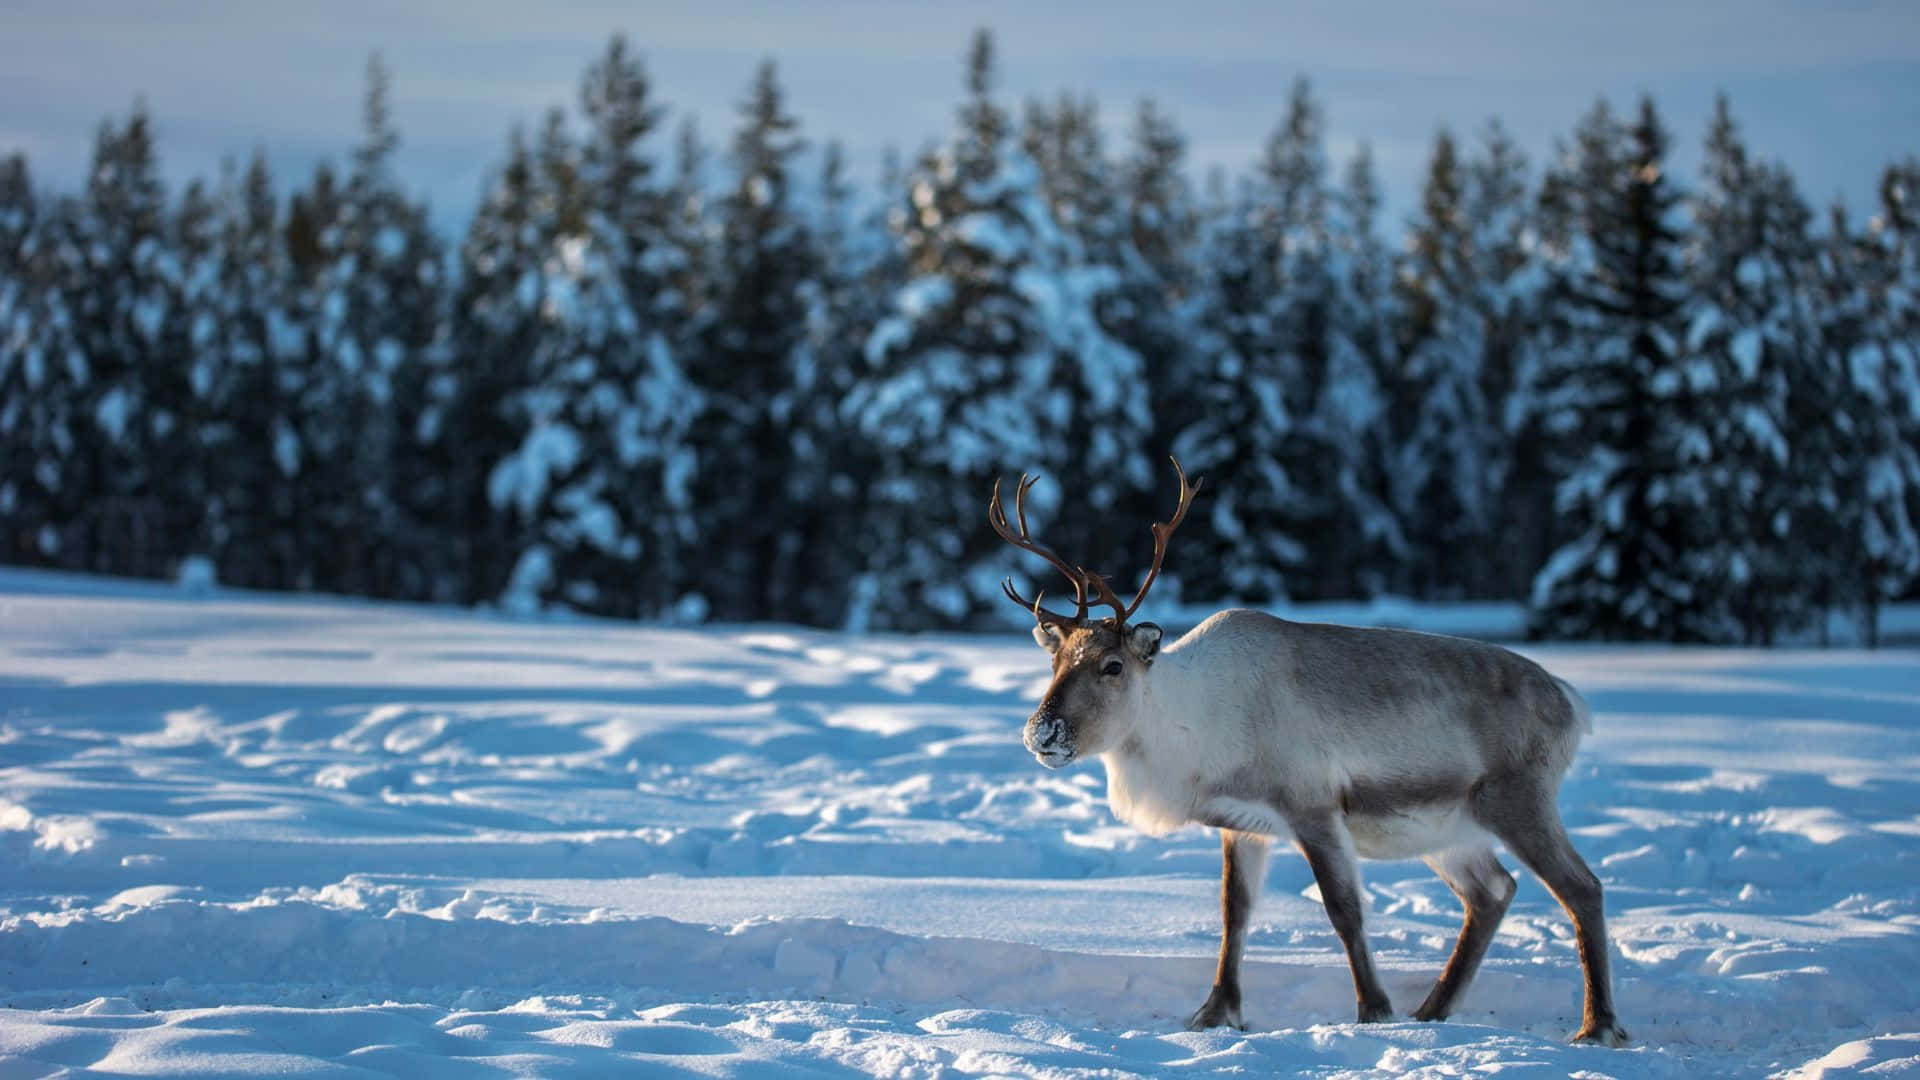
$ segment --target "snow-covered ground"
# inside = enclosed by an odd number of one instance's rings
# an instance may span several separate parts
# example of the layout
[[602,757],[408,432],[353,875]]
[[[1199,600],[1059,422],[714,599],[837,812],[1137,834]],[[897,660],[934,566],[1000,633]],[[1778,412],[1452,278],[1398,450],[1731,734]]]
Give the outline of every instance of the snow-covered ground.
[[[1920,653],[1543,648],[1531,653],[1589,694],[1598,722],[1562,794],[1576,841],[1606,882],[1627,1051],[1568,1046],[1581,982],[1567,920],[1530,876],[1455,1021],[1354,1026],[1349,976],[1300,857],[1278,853],[1250,937],[1246,1013],[1253,1033],[1180,1030],[1207,990],[1217,929],[1217,843],[1199,829],[1147,840],[1110,820],[1097,767],[1047,773],[1020,749],[1018,731],[1044,675],[1043,655],[1023,637],[888,638],[757,628],[678,631],[589,622],[518,622],[448,611],[169,589],[0,570],[0,1075],[532,1075],[1367,1074],[1562,1076],[1884,1075],[1920,1071]],[[1459,921],[1454,897],[1419,863],[1368,863],[1370,931],[1397,1005],[1415,1004],[1446,956]]]

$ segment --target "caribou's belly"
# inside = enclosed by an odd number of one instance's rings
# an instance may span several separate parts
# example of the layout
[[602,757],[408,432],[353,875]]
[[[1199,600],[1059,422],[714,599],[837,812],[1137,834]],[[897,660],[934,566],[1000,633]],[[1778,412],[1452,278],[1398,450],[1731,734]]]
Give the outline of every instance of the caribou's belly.
[[1488,843],[1490,838],[1459,805],[1436,804],[1414,808],[1408,812],[1371,815],[1347,815],[1346,822],[1356,854],[1368,859],[1399,859],[1412,858],[1455,847]]
[[1290,831],[1281,816],[1270,806],[1264,803],[1224,796],[1218,796],[1207,801],[1201,808],[1195,820],[1207,826],[1275,837],[1287,836]]

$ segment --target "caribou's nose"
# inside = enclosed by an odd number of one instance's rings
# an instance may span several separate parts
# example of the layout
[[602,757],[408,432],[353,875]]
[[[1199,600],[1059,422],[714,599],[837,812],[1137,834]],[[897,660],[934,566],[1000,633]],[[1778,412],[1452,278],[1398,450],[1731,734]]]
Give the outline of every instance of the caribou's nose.
[[1037,752],[1051,748],[1058,740],[1060,733],[1060,726],[1056,718],[1049,716],[1036,715],[1026,726],[1024,741],[1029,750]]
[[1050,711],[1043,711],[1035,714],[1027,724],[1023,740],[1026,748],[1037,756],[1048,758],[1059,756],[1067,752],[1066,725],[1060,717]]

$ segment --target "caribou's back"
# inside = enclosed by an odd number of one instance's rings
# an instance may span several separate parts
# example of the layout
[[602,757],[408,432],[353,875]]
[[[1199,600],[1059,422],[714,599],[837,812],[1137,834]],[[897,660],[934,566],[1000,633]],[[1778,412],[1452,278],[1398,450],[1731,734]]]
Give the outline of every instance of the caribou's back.
[[1296,622],[1253,610],[1229,609],[1209,618],[1180,643],[1178,652],[1228,654],[1207,658],[1207,669],[1249,673],[1230,689],[1240,707],[1217,714],[1221,722],[1247,728],[1233,733],[1251,744],[1246,769],[1282,780],[1296,798],[1320,796],[1339,800],[1358,813],[1374,802],[1435,802],[1457,795],[1488,774],[1510,771],[1565,773],[1586,723],[1569,690],[1536,663],[1498,645],[1417,631]]

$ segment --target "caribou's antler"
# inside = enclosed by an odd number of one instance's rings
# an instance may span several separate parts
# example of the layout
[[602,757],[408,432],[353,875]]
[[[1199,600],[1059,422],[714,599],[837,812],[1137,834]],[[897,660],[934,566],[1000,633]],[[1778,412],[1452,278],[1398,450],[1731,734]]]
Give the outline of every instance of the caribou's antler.
[[1097,601],[1114,609],[1116,625],[1123,625],[1141,606],[1160,571],[1171,535],[1182,523],[1205,479],[1189,484],[1187,478],[1177,459],[1171,459],[1179,479],[1180,488],[1176,511],[1168,522],[1151,524],[1150,529],[1154,538],[1155,546],[1151,568],[1131,603],[1123,606],[1102,577],[1083,571],[1096,594]]
[[1092,602],[1109,606],[1114,610],[1116,624],[1123,624],[1130,611],[1121,603],[1103,575],[1083,570],[1093,595]]
[[1003,583],[1003,589],[1008,597],[1024,608],[1030,609],[1039,622],[1063,626],[1084,625],[1088,609],[1085,580],[1082,572],[1069,564],[1057,554],[1031,538],[1024,511],[1024,501],[1027,493],[1037,480],[1023,474],[1017,491],[1015,517],[1018,523],[1017,533],[1010,525],[1000,493],[1000,484],[997,478],[989,507],[989,523],[997,534],[1010,545],[1041,557],[1065,575],[1074,586],[1077,610],[1071,618],[1041,608],[1039,601],[1042,592],[1031,602],[1018,593],[1010,578]]
[[1015,590],[1010,579],[1003,583],[1003,589],[1011,600],[1032,611],[1040,622],[1064,626],[1085,625],[1091,590],[1094,602],[1110,606],[1115,613],[1114,623],[1121,626],[1138,610],[1160,571],[1171,536],[1183,521],[1204,481],[1197,481],[1190,485],[1176,458],[1173,462],[1180,484],[1179,498],[1175,513],[1169,521],[1151,525],[1155,546],[1151,569],[1130,604],[1122,604],[1103,576],[1069,564],[1059,556],[1030,538],[1024,512],[1024,497],[1036,480],[1023,474],[1017,493],[1015,517],[1018,523],[1017,533],[1008,520],[997,479],[989,508],[989,522],[1000,537],[1011,545],[1042,557],[1068,578],[1074,584],[1077,612],[1070,618],[1040,608],[1039,597],[1030,602]]

